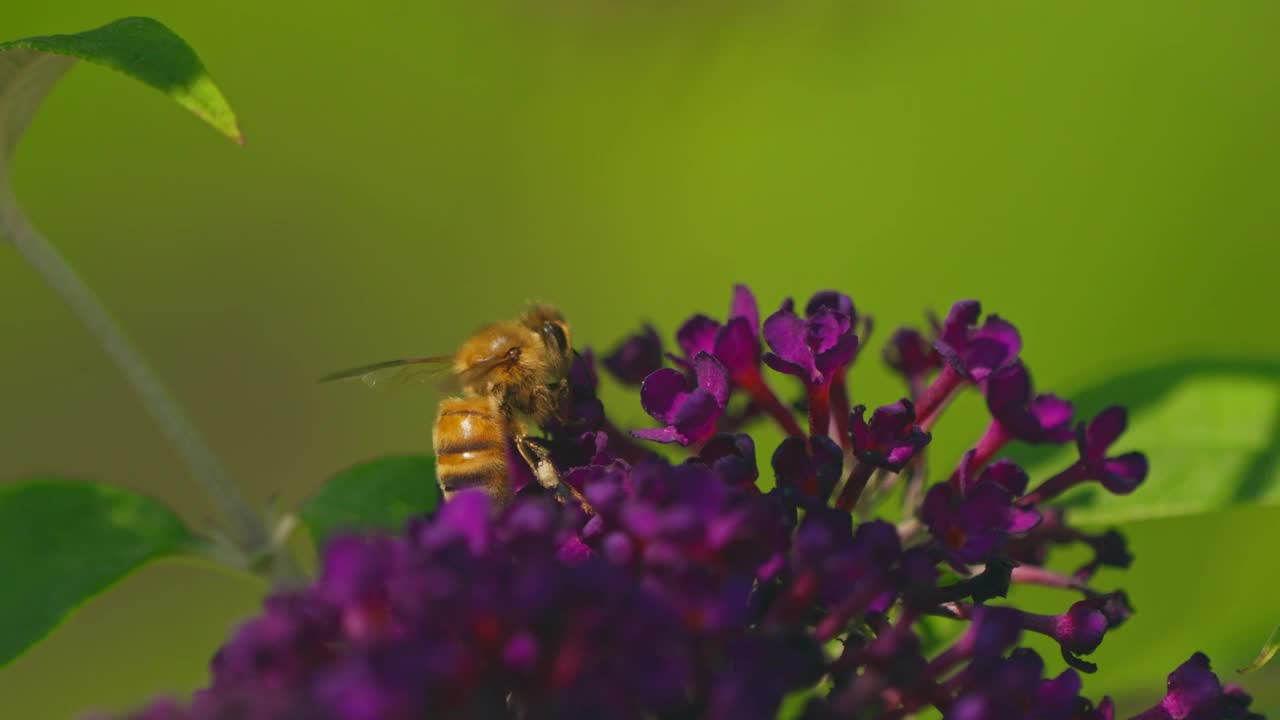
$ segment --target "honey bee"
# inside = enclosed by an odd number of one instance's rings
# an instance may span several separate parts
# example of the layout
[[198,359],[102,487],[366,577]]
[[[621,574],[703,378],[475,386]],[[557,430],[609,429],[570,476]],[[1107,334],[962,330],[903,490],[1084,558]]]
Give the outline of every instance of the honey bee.
[[587,507],[578,492],[566,484],[561,484],[544,442],[527,434],[522,415],[540,427],[555,419],[564,420],[568,394],[567,376],[574,357],[568,325],[559,310],[549,306],[534,304],[517,320],[489,324],[464,341],[455,355],[397,359],[339,371],[321,378],[319,382],[358,378],[376,390],[408,384],[449,373],[451,384],[460,387],[461,395],[440,400],[432,436],[439,484],[446,501],[459,492],[476,489],[489,493],[497,509],[510,503],[513,495],[507,456],[507,440],[511,440],[541,485],[555,492],[562,502],[568,496]]

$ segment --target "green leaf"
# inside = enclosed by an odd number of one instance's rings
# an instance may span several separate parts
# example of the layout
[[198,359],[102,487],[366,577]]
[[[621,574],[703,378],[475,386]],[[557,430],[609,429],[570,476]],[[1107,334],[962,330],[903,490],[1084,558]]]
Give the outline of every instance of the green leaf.
[[[1274,504],[1280,502],[1280,362],[1265,360],[1200,359],[1177,362],[1120,375],[1074,395],[1078,418],[1085,419],[1111,403],[1129,407],[1129,427],[1113,450],[1114,454],[1135,449],[1146,452],[1151,468],[1146,482],[1129,496],[1113,496],[1091,482],[1063,496],[1062,504],[1072,507],[1072,519],[1079,524],[1112,524],[1152,518],[1192,515],[1244,504]],[[1064,468],[1076,458],[1074,445],[1055,448],[1015,447],[1011,455],[1026,466],[1034,480],[1043,479]]]
[[66,620],[76,609],[151,559],[177,554],[195,546],[191,533],[171,510],[151,498],[105,484],[68,480],[35,480],[0,488],[0,637],[0,666],[6,665]]
[[1280,650],[1280,625],[1271,634],[1268,638],[1258,656],[1250,665],[1237,671],[1242,674],[1253,672],[1264,666],[1272,660]]
[[384,530],[400,530],[408,518],[434,510],[440,497],[436,478],[434,457],[421,455],[387,456],[346,470],[331,479],[301,507],[300,514],[303,521],[310,529],[318,547],[322,547],[332,535],[341,531]]
[[193,50],[187,43],[162,24],[149,18],[132,17],[118,20],[100,28],[75,34],[32,37],[0,43],[0,169],[6,168],[10,154],[49,89],[79,59],[105,66],[125,74],[161,91],[226,136],[243,145],[243,137],[233,111]]

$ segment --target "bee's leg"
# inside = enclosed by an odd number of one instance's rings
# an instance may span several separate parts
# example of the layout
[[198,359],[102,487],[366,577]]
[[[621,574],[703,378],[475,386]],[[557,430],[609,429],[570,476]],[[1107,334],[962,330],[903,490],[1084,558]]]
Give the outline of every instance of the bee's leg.
[[581,494],[569,484],[561,481],[559,475],[550,458],[550,450],[544,440],[526,435],[520,435],[515,438],[515,444],[521,455],[532,470],[539,484],[554,493],[558,501],[563,503],[571,499],[589,514],[595,514],[594,510]]
[[560,483],[559,475],[550,458],[550,451],[543,440],[525,435],[520,435],[515,438],[516,445],[522,457],[532,470],[538,483],[546,489],[555,490]]

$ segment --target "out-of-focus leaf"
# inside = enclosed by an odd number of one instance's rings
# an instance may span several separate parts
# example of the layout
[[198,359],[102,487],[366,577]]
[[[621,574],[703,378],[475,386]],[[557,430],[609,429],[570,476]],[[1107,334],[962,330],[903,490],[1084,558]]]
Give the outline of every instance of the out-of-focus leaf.
[[1271,634],[1268,638],[1256,659],[1248,666],[1238,671],[1241,674],[1253,672],[1259,669],[1270,662],[1280,650],[1280,625]]
[[187,43],[162,24],[149,18],[133,17],[119,20],[99,28],[75,34],[32,37],[0,43],[0,171],[7,169],[9,156],[46,94],[61,76],[79,59],[109,67],[159,90],[231,139],[243,144],[243,138],[233,111],[193,50]]
[[399,530],[408,518],[431,511],[437,506],[440,496],[436,478],[434,457],[422,455],[402,455],[382,458],[350,468],[333,477],[300,508],[300,515],[320,548],[335,533],[350,530],[356,531],[374,529]]
[[76,609],[153,558],[182,553],[195,545],[191,533],[171,510],[151,498],[105,484],[69,480],[51,479],[29,481],[0,489],[0,623],[0,666],[7,664],[62,623]]
[[[1147,453],[1151,470],[1145,483],[1129,496],[1113,496],[1091,482],[1064,496],[1063,504],[1072,507],[1072,519],[1079,524],[1105,524],[1202,513],[1242,504],[1272,504],[1280,502],[1280,361],[1194,359],[1120,375],[1073,395],[1078,418],[1085,419],[1110,403],[1129,407],[1129,425],[1113,454],[1135,449]],[[1071,463],[1076,458],[1074,445],[1056,448],[1014,448],[1013,457],[1027,466],[1034,479],[1044,479]]]

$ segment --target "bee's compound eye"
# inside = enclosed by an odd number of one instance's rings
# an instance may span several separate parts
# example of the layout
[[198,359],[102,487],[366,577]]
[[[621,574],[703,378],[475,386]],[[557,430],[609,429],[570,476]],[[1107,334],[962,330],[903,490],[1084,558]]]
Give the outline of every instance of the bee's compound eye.
[[550,322],[545,322],[542,326],[542,331],[543,335],[550,338],[561,352],[567,351],[568,347],[567,339],[562,329],[558,324]]

